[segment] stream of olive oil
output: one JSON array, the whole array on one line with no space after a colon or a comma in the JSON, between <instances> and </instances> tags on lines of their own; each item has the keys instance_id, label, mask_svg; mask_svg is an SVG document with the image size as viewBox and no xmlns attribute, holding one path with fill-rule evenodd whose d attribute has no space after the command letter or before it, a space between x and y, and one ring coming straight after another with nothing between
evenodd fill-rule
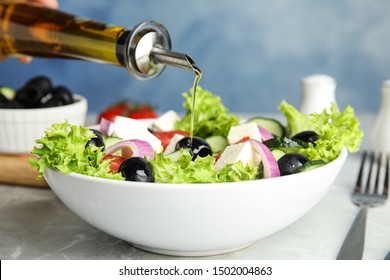
<instances>
[{"instance_id":1,"label":"stream of olive oil","mask_svg":"<svg viewBox=\"0 0 390 280\"><path fill-rule=\"evenodd\" d=\"M190 132L191 140L192 142L192 137L194 137L194 130L195 114L195 110L196 94L197 88L200 80L202 76L202 73L200 69L194 64L190 65L192 66L193 71L195 74L195 76L192 89L192 98L191 113L190 128Z\"/></svg>"}]
</instances>

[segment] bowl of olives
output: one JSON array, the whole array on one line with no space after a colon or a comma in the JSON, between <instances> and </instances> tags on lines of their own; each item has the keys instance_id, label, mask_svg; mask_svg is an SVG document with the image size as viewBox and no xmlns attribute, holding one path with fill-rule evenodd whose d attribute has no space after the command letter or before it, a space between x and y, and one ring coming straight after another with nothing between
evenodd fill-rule
<instances>
[{"instance_id":1,"label":"bowl of olives","mask_svg":"<svg viewBox=\"0 0 390 280\"><path fill-rule=\"evenodd\" d=\"M44 176L53 191L72 211L89 224L138 248L155 253L178 256L200 256L220 254L234 251L248 246L288 226L303 216L315 206L327 192L341 170L348 154L347 150L343 149L339 156L330 163L309 171L273 178L239 182L183 184L123 181L101 178L74 173L64 174L49 168L45 169Z\"/></svg>"},{"instance_id":2,"label":"bowl of olives","mask_svg":"<svg viewBox=\"0 0 390 280\"><path fill-rule=\"evenodd\" d=\"M58 123L67 120L72 124L83 125L85 122L87 111L87 100L83 97L79 95L73 94L69 88L62 85L53 85L51 79L45 76L37 76L30 79L21 87L15 90L8 87L0 87L0 153L7 154L23 154L30 153L34 146L35 140L41 137L44 133L45 129L54 123Z\"/></svg>"}]
</instances>

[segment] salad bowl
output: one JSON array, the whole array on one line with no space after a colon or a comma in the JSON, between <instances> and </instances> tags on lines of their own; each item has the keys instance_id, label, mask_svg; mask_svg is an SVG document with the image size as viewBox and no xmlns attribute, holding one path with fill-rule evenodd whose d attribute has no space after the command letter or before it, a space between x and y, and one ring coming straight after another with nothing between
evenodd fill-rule
<instances>
[{"instance_id":1,"label":"salad bowl","mask_svg":"<svg viewBox=\"0 0 390 280\"><path fill-rule=\"evenodd\" d=\"M230 183L172 184L148 183L112 180L71 173L66 175L49 168L45 169L44 176L52 190L72 211L89 224L138 248L155 253L177 256L202 256L226 253L246 247L265 237L283 229L303 216L315 206L327 192L341 170L348 154L347 149L343 149L339 156L331 162L316 169L291 175L274 178Z\"/></svg>"}]
</instances>

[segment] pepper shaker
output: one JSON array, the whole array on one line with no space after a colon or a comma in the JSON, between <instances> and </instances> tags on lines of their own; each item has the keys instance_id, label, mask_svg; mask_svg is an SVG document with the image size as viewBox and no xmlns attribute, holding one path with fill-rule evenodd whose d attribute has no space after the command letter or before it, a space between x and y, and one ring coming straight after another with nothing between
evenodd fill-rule
<instances>
[{"instance_id":1,"label":"pepper shaker","mask_svg":"<svg viewBox=\"0 0 390 280\"><path fill-rule=\"evenodd\" d=\"M386 80L382 82L381 91L381 104L380 109L373 126L370 136L370 141L371 149L375 151L386 152L390 152L390 80Z\"/></svg>"},{"instance_id":2,"label":"pepper shaker","mask_svg":"<svg viewBox=\"0 0 390 280\"><path fill-rule=\"evenodd\" d=\"M305 77L301 81L301 96L300 111L305 114L317 113L321 113L325 109L330 109L332 101L337 105L335 96L336 84L335 79L327 75L316 74Z\"/></svg>"}]
</instances>

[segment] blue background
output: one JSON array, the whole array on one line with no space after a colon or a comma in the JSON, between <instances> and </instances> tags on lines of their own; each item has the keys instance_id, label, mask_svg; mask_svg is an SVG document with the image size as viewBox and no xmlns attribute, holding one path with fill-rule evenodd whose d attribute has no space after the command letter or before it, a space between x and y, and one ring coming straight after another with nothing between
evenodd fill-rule
<instances>
[{"instance_id":1,"label":"blue background","mask_svg":"<svg viewBox=\"0 0 390 280\"><path fill-rule=\"evenodd\" d=\"M336 95L339 107L343 108L350 103L357 111L378 111L381 97L379 89L382 81L390 78L390 0L313 1L307 0L195 0L109 0L74 1L60 1L60 9L79 16L115 25L132 26L144 20L158 20L166 26L172 38L173 50L189 54L203 71L201 86L221 96L224 103L231 111L251 113L275 112L282 98L298 107L300 96L299 82L303 77L317 73L330 75L338 81ZM126 98L155 104L161 112L172 109L182 112L182 92L188 91L193 81L193 73L180 69L168 68L157 78L147 82L137 81L130 77L125 69L113 66L78 61L35 58L31 64L25 66L13 58L0 63L0 84L17 87L33 75L44 74L51 76L54 83L67 85L74 91L87 97L91 114L97 112L111 103Z\"/></svg>"}]
</instances>

